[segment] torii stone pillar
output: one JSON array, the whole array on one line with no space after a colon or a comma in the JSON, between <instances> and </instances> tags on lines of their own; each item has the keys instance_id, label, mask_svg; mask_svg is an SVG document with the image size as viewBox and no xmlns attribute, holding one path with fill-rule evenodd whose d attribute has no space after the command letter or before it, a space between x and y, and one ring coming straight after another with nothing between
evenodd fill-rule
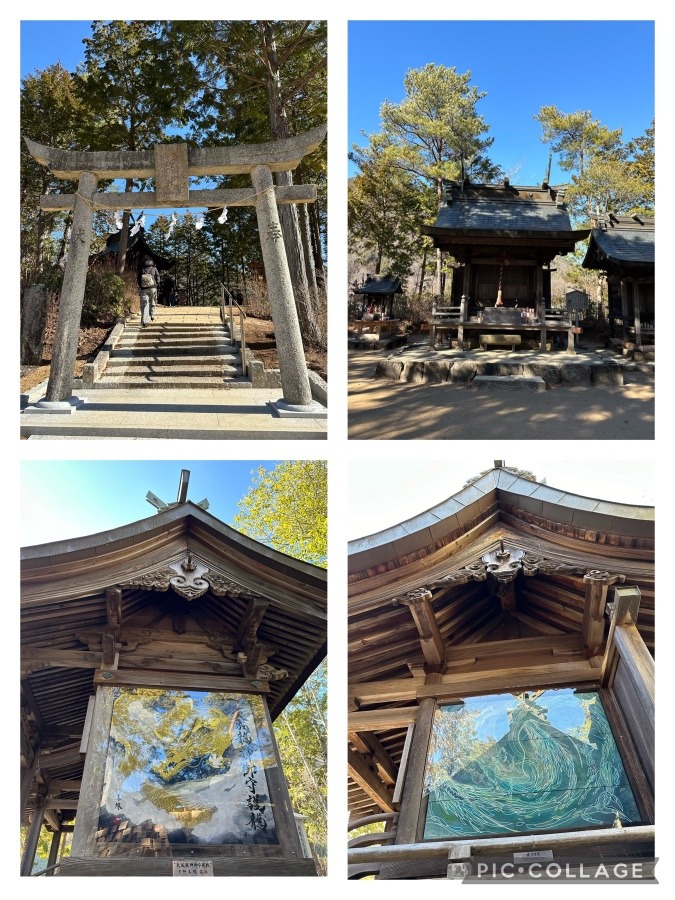
<instances>
[{"instance_id":1,"label":"torii stone pillar","mask_svg":"<svg viewBox=\"0 0 675 900\"><path fill-rule=\"evenodd\" d=\"M73 408L68 399L72 393L72 385L77 353L77 338L82 311L93 228L93 197L99 181L95 173L84 171L80 176L75 201L69 253L64 275L57 323L53 346L49 378L45 401L41 401L41 406L58 408L65 406L68 411Z\"/></svg>"},{"instance_id":2,"label":"torii stone pillar","mask_svg":"<svg viewBox=\"0 0 675 900\"><path fill-rule=\"evenodd\" d=\"M308 407L313 403L307 372L288 264L274 191L274 184L269 166L255 166L251 173L253 186L256 192L256 211L269 298L278 346L285 347L287 354L284 367L279 359L284 401L282 405L290 409Z\"/></svg>"},{"instance_id":3,"label":"torii stone pillar","mask_svg":"<svg viewBox=\"0 0 675 900\"><path fill-rule=\"evenodd\" d=\"M41 208L49 210L74 209L73 240L66 267L52 364L46 399L37 404L37 410L71 412L75 405L71 399L78 331L84 294L94 211L99 209L243 206L255 205L256 209L279 358L283 399L271 405L279 416L326 416L325 407L313 400L301 338L283 238L279 222L277 203L314 203L317 189L312 185L274 186L271 173L294 170L305 155L318 148L325 138L326 126L322 125L298 136L268 143L230 147L193 148L183 144L159 145L150 150L105 152L63 151L25 140L31 155L57 177L71 180L78 176L79 186L76 196L62 194L41 196ZM255 189L189 190L189 177L250 174ZM98 179L155 178L156 192L96 193Z\"/></svg>"}]
</instances>

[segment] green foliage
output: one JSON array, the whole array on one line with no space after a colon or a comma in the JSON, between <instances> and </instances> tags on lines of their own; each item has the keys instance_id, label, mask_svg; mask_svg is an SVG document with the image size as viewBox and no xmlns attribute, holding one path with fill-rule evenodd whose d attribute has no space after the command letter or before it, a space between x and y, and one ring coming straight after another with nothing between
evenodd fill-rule
<instances>
[{"instance_id":1,"label":"green foliage","mask_svg":"<svg viewBox=\"0 0 675 900\"><path fill-rule=\"evenodd\" d=\"M348 190L348 222L351 247L363 262L372 253L375 257L374 273L379 274L385 268L402 277L409 273L425 239L420 235L420 225L427 210L428 191L416 181L411 173L391 164L390 153L392 149L391 141L384 135L372 135L368 147L353 146L349 158L358 165L360 172L350 180Z\"/></svg>"},{"instance_id":2,"label":"green foliage","mask_svg":"<svg viewBox=\"0 0 675 900\"><path fill-rule=\"evenodd\" d=\"M281 461L271 472L260 466L253 474L252 486L240 502L233 523L238 530L284 553L325 568L327 555L327 464L322 460Z\"/></svg>"},{"instance_id":3,"label":"green foliage","mask_svg":"<svg viewBox=\"0 0 675 900\"><path fill-rule=\"evenodd\" d=\"M123 278L108 271L90 271L87 276L81 322L82 326L92 326L100 324L108 324L120 316L127 315L129 311L125 297L125 284Z\"/></svg>"},{"instance_id":4,"label":"green foliage","mask_svg":"<svg viewBox=\"0 0 675 900\"><path fill-rule=\"evenodd\" d=\"M486 95L471 84L471 71L459 74L456 69L430 63L420 69L408 71L404 79L405 97L398 105L386 100L382 105L380 111L384 132L399 149L398 165L424 181L433 183L436 187L438 204L441 202L441 180L460 176L462 160L484 179L497 174L498 170L483 156L494 140L484 137L489 128L476 109L478 102Z\"/></svg>"},{"instance_id":5,"label":"green foliage","mask_svg":"<svg viewBox=\"0 0 675 900\"><path fill-rule=\"evenodd\" d=\"M621 129L612 130L593 119L591 111L562 112L554 106L545 106L534 117L542 125L542 141L549 144L552 151L559 154L559 166L572 174L565 198L573 218L580 224L587 224L596 213L605 211L622 214L653 210L654 198L654 126L646 130L645 135L626 144L621 141Z\"/></svg>"},{"instance_id":6,"label":"green foliage","mask_svg":"<svg viewBox=\"0 0 675 900\"><path fill-rule=\"evenodd\" d=\"M578 111L571 113L563 113L553 105L543 107L534 117L542 126L542 142L550 144L552 151L559 154L559 165L565 171L583 173L589 161L597 154L602 152L606 153L616 150L621 141L621 129L611 130L602 125L598 120L593 120L591 111Z\"/></svg>"},{"instance_id":7,"label":"green foliage","mask_svg":"<svg viewBox=\"0 0 675 900\"><path fill-rule=\"evenodd\" d=\"M327 846L327 694L326 665L324 661L306 682L275 723L275 734L285 774L289 784L289 790L294 811L306 817L305 828L321 868L321 874L325 874Z\"/></svg>"},{"instance_id":8,"label":"green foliage","mask_svg":"<svg viewBox=\"0 0 675 900\"><path fill-rule=\"evenodd\" d=\"M166 128L186 124L188 103L196 86L194 67L160 36L158 24L146 21L92 21L92 35L84 40L85 58L75 77L75 88L78 96L88 112L88 131L86 140L91 149L141 149L166 138Z\"/></svg>"},{"instance_id":9,"label":"green foliage","mask_svg":"<svg viewBox=\"0 0 675 900\"><path fill-rule=\"evenodd\" d=\"M21 88L20 113L21 134L33 141L65 149L78 147L78 136L83 126L86 111L75 94L72 76L57 63L43 70L38 70L22 79ZM64 212L52 213L40 211L39 201L40 195L62 191L67 192L77 189L75 185L55 178L31 157L22 138L20 150L21 240L21 271L24 281L42 281L42 273L49 268L50 259L59 251L51 234L62 229L67 218Z\"/></svg>"}]
</instances>

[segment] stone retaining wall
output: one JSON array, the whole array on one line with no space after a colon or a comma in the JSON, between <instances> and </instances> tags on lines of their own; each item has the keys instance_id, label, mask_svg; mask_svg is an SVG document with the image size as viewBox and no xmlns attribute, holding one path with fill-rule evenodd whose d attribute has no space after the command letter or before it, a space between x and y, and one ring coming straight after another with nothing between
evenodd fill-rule
<instances>
[{"instance_id":1,"label":"stone retaining wall","mask_svg":"<svg viewBox=\"0 0 675 900\"><path fill-rule=\"evenodd\" d=\"M528 363L484 362L469 360L442 360L402 361L394 358L378 361L374 378L394 382L437 384L446 382L467 384L477 376L517 376L540 377L550 386L580 384L618 386L624 385L623 368L618 362L578 363L532 362Z\"/></svg>"}]
</instances>

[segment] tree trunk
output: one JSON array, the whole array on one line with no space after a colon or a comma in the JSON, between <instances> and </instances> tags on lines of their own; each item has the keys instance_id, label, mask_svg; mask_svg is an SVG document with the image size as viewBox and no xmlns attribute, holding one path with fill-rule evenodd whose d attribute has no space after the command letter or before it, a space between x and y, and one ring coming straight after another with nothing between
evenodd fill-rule
<instances>
[{"instance_id":1,"label":"tree trunk","mask_svg":"<svg viewBox=\"0 0 675 900\"><path fill-rule=\"evenodd\" d=\"M427 256L427 249L425 246L423 253L422 263L421 266L418 293L417 292L418 299L421 299L423 291L424 285L425 275Z\"/></svg>"},{"instance_id":2,"label":"tree trunk","mask_svg":"<svg viewBox=\"0 0 675 900\"><path fill-rule=\"evenodd\" d=\"M436 249L436 264L433 289L433 293L439 296L443 296L442 262L442 250L439 248ZM437 209L440 209L442 201L442 179L436 179L437 201Z\"/></svg>"},{"instance_id":3,"label":"tree trunk","mask_svg":"<svg viewBox=\"0 0 675 900\"><path fill-rule=\"evenodd\" d=\"M68 215L65 221L63 234L56 261L56 266L63 269L65 265L66 254L72 231L72 212L67 214Z\"/></svg>"},{"instance_id":4,"label":"tree trunk","mask_svg":"<svg viewBox=\"0 0 675 900\"><path fill-rule=\"evenodd\" d=\"M314 344L323 342L317 322L306 271L297 212L294 204L287 204L279 206L279 216L301 332L304 341ZM274 140L290 137L290 130L281 92L281 81L275 40L271 21L260 21L258 25L264 54L267 65L267 89L271 136ZM293 184L291 172L278 172L275 176L275 183L280 186Z\"/></svg>"},{"instance_id":5,"label":"tree trunk","mask_svg":"<svg viewBox=\"0 0 675 900\"><path fill-rule=\"evenodd\" d=\"M303 250L305 269L307 274L310 297L313 306L316 307L317 303L317 288L313 257L311 247L311 242L306 204L298 204L298 212L301 238Z\"/></svg>"},{"instance_id":6,"label":"tree trunk","mask_svg":"<svg viewBox=\"0 0 675 900\"><path fill-rule=\"evenodd\" d=\"M116 263L115 274L121 276L125 270L127 250L129 234L130 210L123 210L123 227L120 233L119 246ZM131 192L133 185L133 179L126 179L125 184L125 192Z\"/></svg>"},{"instance_id":7,"label":"tree trunk","mask_svg":"<svg viewBox=\"0 0 675 900\"><path fill-rule=\"evenodd\" d=\"M317 207L317 203L309 204L308 209L313 242L313 248L315 269L317 274L324 278L324 270L320 229L319 224L319 219Z\"/></svg>"}]
</instances>

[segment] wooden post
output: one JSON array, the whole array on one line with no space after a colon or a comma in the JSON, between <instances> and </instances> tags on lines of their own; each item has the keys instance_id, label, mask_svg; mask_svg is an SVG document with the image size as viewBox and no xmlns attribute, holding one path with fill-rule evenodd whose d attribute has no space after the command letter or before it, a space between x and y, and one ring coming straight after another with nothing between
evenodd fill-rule
<instances>
[{"instance_id":1,"label":"wooden post","mask_svg":"<svg viewBox=\"0 0 675 900\"><path fill-rule=\"evenodd\" d=\"M642 594L637 586L615 588L614 599L611 609L612 613L609 632L602 667L602 675L601 682L603 687L611 687L614 679L619 656L615 640L615 632L618 626L636 623Z\"/></svg>"},{"instance_id":2,"label":"wooden post","mask_svg":"<svg viewBox=\"0 0 675 900\"><path fill-rule=\"evenodd\" d=\"M582 631L585 647L590 658L601 654L604 635L605 621L604 617L608 587L613 584L624 581L626 576L620 575L613 576L606 572L591 572L583 577L586 584Z\"/></svg>"},{"instance_id":3,"label":"wooden post","mask_svg":"<svg viewBox=\"0 0 675 900\"><path fill-rule=\"evenodd\" d=\"M540 321L540 352L546 352L546 335L545 312L545 301L543 291L543 273L540 263L535 266L535 282L536 300L537 314Z\"/></svg>"},{"instance_id":4,"label":"wooden post","mask_svg":"<svg viewBox=\"0 0 675 900\"><path fill-rule=\"evenodd\" d=\"M94 857L94 846L105 773L105 768L114 701L113 688L106 686L98 686L92 718L88 749L83 772L71 852L73 857Z\"/></svg>"},{"instance_id":5,"label":"wooden post","mask_svg":"<svg viewBox=\"0 0 675 900\"><path fill-rule=\"evenodd\" d=\"M622 337L624 341L626 340L628 335L627 330L627 319L629 311L628 306L628 289L626 280L622 277L620 280L621 304L622 312Z\"/></svg>"},{"instance_id":6,"label":"wooden post","mask_svg":"<svg viewBox=\"0 0 675 900\"><path fill-rule=\"evenodd\" d=\"M21 777L20 794L20 817L23 818L25 808L27 806L34 778L39 765L40 756L38 743L34 750L33 757L30 766L24 771Z\"/></svg>"},{"instance_id":7,"label":"wooden post","mask_svg":"<svg viewBox=\"0 0 675 900\"><path fill-rule=\"evenodd\" d=\"M55 869L53 868L56 864L59 853L61 839L63 833L60 831L54 831L52 837L47 865L47 871L45 877L52 876L55 874Z\"/></svg>"},{"instance_id":8,"label":"wooden post","mask_svg":"<svg viewBox=\"0 0 675 900\"><path fill-rule=\"evenodd\" d=\"M421 701L412 740L401 804L401 808L395 844L416 843L422 801L427 755L436 706L436 699L427 698Z\"/></svg>"},{"instance_id":9,"label":"wooden post","mask_svg":"<svg viewBox=\"0 0 675 900\"><path fill-rule=\"evenodd\" d=\"M636 346L639 350L642 346L641 329L642 286L639 282L633 281L633 293L634 315L635 341Z\"/></svg>"},{"instance_id":10,"label":"wooden post","mask_svg":"<svg viewBox=\"0 0 675 900\"><path fill-rule=\"evenodd\" d=\"M44 816L44 810L46 799L44 795L39 795L36 799L28 832L21 862L20 873L21 876L30 876L31 874L36 852Z\"/></svg>"},{"instance_id":11,"label":"wooden post","mask_svg":"<svg viewBox=\"0 0 675 900\"><path fill-rule=\"evenodd\" d=\"M468 319L468 309L469 297L468 293L463 293L460 302L460 312L458 332L457 342L458 344L458 348L462 350L464 349L464 324Z\"/></svg>"}]
</instances>

